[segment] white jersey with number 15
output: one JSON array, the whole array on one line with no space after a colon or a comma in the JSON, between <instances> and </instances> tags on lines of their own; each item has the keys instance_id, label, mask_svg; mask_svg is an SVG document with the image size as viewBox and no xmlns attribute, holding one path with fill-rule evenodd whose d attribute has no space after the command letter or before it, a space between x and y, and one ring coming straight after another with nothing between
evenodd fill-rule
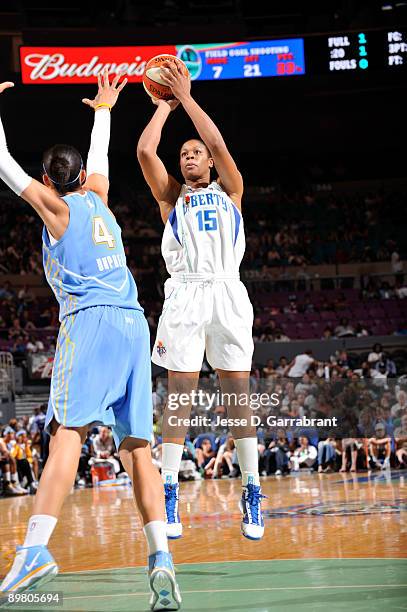
<instances>
[{"instance_id":1,"label":"white jersey with number 15","mask_svg":"<svg viewBox=\"0 0 407 612\"><path fill-rule=\"evenodd\" d=\"M183 273L188 274L193 273L213 275L238 275L240 265L245 249L245 239L242 215L230 198L216 181L203 188L194 189L183 185L176 204L166 224L162 241L162 254L166 263L168 273L173 274Z\"/></svg>"}]
</instances>

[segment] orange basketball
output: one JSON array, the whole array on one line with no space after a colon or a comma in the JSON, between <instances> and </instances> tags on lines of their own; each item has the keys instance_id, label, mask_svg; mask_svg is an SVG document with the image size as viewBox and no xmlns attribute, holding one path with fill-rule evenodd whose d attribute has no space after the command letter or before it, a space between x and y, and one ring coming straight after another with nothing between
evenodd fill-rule
<instances>
[{"instance_id":1,"label":"orange basketball","mask_svg":"<svg viewBox=\"0 0 407 612\"><path fill-rule=\"evenodd\" d=\"M163 55L158 55L149 60L146 66L143 76L143 85L148 95L154 99L168 100L174 97L171 91L171 88L164 84L161 78L161 68L164 62L171 61L176 63L181 68L187 76L189 73L187 68L183 61L172 55L168 54L161 54Z\"/></svg>"}]
</instances>

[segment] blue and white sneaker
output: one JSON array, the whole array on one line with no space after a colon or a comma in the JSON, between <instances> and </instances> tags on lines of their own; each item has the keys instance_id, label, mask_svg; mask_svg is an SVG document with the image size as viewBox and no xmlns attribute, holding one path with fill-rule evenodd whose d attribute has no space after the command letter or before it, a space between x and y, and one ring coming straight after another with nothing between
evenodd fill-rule
<instances>
[{"instance_id":1,"label":"blue and white sneaker","mask_svg":"<svg viewBox=\"0 0 407 612\"><path fill-rule=\"evenodd\" d=\"M179 483L174 484L165 484L164 483L166 516L166 533L168 539L177 539L182 537L183 527L178 513L179 495Z\"/></svg>"},{"instance_id":2,"label":"blue and white sneaker","mask_svg":"<svg viewBox=\"0 0 407 612\"><path fill-rule=\"evenodd\" d=\"M264 523L261 508L261 500L267 496L261 495L261 487L250 483L243 487L242 497L239 503L239 506L243 516L241 524L241 531L242 535L251 540L260 540L264 534Z\"/></svg>"},{"instance_id":3,"label":"blue and white sneaker","mask_svg":"<svg viewBox=\"0 0 407 612\"><path fill-rule=\"evenodd\" d=\"M16 551L16 555L12 567L4 579L0 586L0 593L19 591L38 586L43 584L50 580L58 574L58 566L46 546L35 546L29 547L17 546Z\"/></svg>"},{"instance_id":4,"label":"blue and white sneaker","mask_svg":"<svg viewBox=\"0 0 407 612\"><path fill-rule=\"evenodd\" d=\"M177 582L176 581L174 568L171 554L167 552L159 551L149 556L149 582L152 593L150 601L150 609L155 612L165 610L179 610L182 600Z\"/></svg>"}]
</instances>

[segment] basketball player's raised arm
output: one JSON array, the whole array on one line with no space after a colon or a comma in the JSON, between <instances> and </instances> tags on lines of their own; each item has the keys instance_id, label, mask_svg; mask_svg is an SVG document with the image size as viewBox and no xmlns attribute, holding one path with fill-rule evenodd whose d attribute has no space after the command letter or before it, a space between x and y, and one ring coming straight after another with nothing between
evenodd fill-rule
<instances>
[{"instance_id":1,"label":"basketball player's raised arm","mask_svg":"<svg viewBox=\"0 0 407 612\"><path fill-rule=\"evenodd\" d=\"M213 158L215 167L220 179L221 184L226 192L237 206L241 208L241 200L243 193L243 180L234 160L229 151L218 128L212 120L192 97L190 91L190 79L183 74L182 70L177 68L172 62L167 62L161 70L162 78L171 88L174 96L182 105L194 124L202 140L209 149Z\"/></svg>"},{"instance_id":2,"label":"basketball player's raised arm","mask_svg":"<svg viewBox=\"0 0 407 612\"><path fill-rule=\"evenodd\" d=\"M64 234L69 222L69 209L65 202L44 185L38 181L29 176L13 158L8 150L6 139L2 123L0 117L0 178L19 196L28 202L36 211L53 236L58 239ZM15 85L10 82L0 83L0 93Z\"/></svg>"},{"instance_id":3,"label":"basketball player's raised arm","mask_svg":"<svg viewBox=\"0 0 407 612\"><path fill-rule=\"evenodd\" d=\"M153 195L159 205L162 219L165 224L175 204L180 191L180 185L167 171L164 164L157 154L158 146L160 142L163 127L171 111L179 104L173 100L167 102L163 101L157 102L157 108L152 118L141 135L137 147L137 156L145 179L150 188Z\"/></svg>"},{"instance_id":4,"label":"basketball player's raised arm","mask_svg":"<svg viewBox=\"0 0 407 612\"><path fill-rule=\"evenodd\" d=\"M107 67L102 75L98 74L98 92L93 100L84 98L82 102L91 107L95 113L90 145L87 161L87 177L84 188L93 191L99 195L103 202L107 205L108 200L109 180L109 174L108 153L110 138L111 116L111 110L117 101L119 95L127 82L125 78L119 86L120 74L115 77L110 85L108 71Z\"/></svg>"}]
</instances>

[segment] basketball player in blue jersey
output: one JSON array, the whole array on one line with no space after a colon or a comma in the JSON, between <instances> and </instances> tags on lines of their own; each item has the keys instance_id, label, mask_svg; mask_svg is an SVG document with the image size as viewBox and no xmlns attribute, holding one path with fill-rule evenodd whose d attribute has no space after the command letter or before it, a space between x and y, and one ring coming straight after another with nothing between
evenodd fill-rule
<instances>
[{"instance_id":1,"label":"basketball player in blue jersey","mask_svg":"<svg viewBox=\"0 0 407 612\"><path fill-rule=\"evenodd\" d=\"M234 419L235 425L231 429L235 439L243 485L240 507L243 515L241 529L243 536L253 540L260 540L264 533L258 465L258 450L256 430L251 424L251 411L249 405L249 380L253 351L252 329L253 311L246 289L239 279L239 267L244 253L245 243L241 205L243 190L242 177L216 125L191 96L189 78L172 62L167 62L161 70L162 79L172 90L175 99L168 101L156 101L158 108L140 138L138 145L138 157L145 178L158 204L165 227L162 242L162 252L170 277L165 284L165 302L158 326L152 361L168 370L169 394L190 393L196 388L205 350L208 361L217 372L220 379L224 401L227 405L228 417ZM169 538L182 537L182 525L178 512L179 489L178 475L187 427L184 419L190 415L190 403L186 408L181 406L175 411L165 410L163 425L163 450L162 473L166 500L167 534ZM163 127L171 112L180 103L191 119L200 137L183 143L180 153L180 166L184 181L183 186L169 174L157 153ZM215 165L219 180L211 182L210 173ZM170 427L175 422L182 425Z\"/></svg>"},{"instance_id":2,"label":"basketball player in blue jersey","mask_svg":"<svg viewBox=\"0 0 407 612\"><path fill-rule=\"evenodd\" d=\"M135 281L127 267L120 228L108 207L108 150L110 134L110 112L126 82L119 83L119 76L110 85L107 70L99 80L99 87L95 100L82 100L94 110L94 122L86 171L78 150L66 145L56 145L46 152L43 159L43 184L29 177L8 153L3 127L0 120L0 178L35 209L43 221L43 258L46 277L60 305L60 328L54 363L46 425L51 433L50 454L42 474L23 546L18 547L13 565L0 587L0 592L31 589L56 575L59 569L47 547L65 499L74 484L82 445L91 422L98 421L111 427L120 458L133 483L135 497L143 522L149 550L149 578L152 591L150 605L152 610L178 610L181 600L167 543L164 498L160 476L151 459L152 409L149 329L137 296ZM13 84L2 83L0 93Z\"/></svg>"}]
</instances>

